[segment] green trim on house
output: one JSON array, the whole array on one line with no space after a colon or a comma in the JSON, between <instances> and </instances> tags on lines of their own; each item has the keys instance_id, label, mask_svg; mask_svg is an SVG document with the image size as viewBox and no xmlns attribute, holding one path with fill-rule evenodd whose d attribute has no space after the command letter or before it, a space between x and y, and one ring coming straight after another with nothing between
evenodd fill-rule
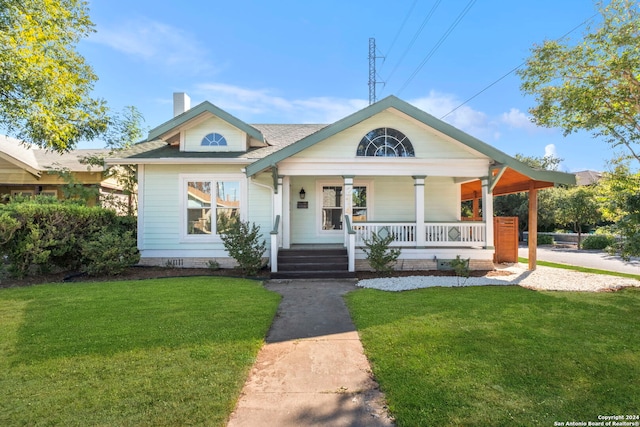
<instances>
[{"instance_id":1,"label":"green trim on house","mask_svg":"<svg viewBox=\"0 0 640 427\"><path fill-rule=\"evenodd\" d=\"M511 168L535 180L553 182L558 184L575 185L575 175L561 172L536 170L499 150L398 98L391 95L304 138L247 166L246 171L248 177L252 176L314 145L375 115L392 108L418 121L423 123L474 150L479 152L496 161L497 164Z\"/></svg>"},{"instance_id":2,"label":"green trim on house","mask_svg":"<svg viewBox=\"0 0 640 427\"><path fill-rule=\"evenodd\" d=\"M246 133L253 138L263 143L266 143L262 133L253 127L207 101L205 101L153 129L149 131L147 141L152 141L157 139L174 129L180 126L202 114L208 112L214 115Z\"/></svg>"}]
</instances>

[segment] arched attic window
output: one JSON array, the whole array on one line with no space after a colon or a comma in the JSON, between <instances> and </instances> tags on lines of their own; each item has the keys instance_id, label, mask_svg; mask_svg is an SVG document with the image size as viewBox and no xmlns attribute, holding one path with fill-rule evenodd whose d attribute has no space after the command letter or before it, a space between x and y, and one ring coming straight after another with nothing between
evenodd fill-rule
<instances>
[{"instance_id":1,"label":"arched attic window","mask_svg":"<svg viewBox=\"0 0 640 427\"><path fill-rule=\"evenodd\" d=\"M221 135L217 133L212 133L208 134L203 138L201 142L201 146L227 146L227 142L225 138Z\"/></svg>"},{"instance_id":2,"label":"arched attic window","mask_svg":"<svg viewBox=\"0 0 640 427\"><path fill-rule=\"evenodd\" d=\"M361 140L358 146L356 155L368 157L415 157L415 153L412 145L409 139L401 132L392 128L378 128L367 133Z\"/></svg>"}]
</instances>

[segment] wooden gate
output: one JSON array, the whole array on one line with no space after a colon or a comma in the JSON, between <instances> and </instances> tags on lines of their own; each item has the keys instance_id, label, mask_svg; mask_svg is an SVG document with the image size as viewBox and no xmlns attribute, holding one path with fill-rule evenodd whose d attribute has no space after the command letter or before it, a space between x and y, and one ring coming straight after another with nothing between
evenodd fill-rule
<instances>
[{"instance_id":1,"label":"wooden gate","mask_svg":"<svg viewBox=\"0 0 640 427\"><path fill-rule=\"evenodd\" d=\"M518 260L518 248L519 242L518 217L494 217L494 242L495 246L494 261L496 263L516 263Z\"/></svg>"}]
</instances>

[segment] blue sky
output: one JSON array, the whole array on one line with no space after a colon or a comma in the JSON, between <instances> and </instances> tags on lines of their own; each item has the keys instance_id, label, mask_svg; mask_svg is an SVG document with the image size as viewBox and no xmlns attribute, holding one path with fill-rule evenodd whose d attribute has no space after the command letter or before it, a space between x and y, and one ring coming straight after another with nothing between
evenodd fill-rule
<instances>
[{"instance_id":1,"label":"blue sky","mask_svg":"<svg viewBox=\"0 0 640 427\"><path fill-rule=\"evenodd\" d=\"M597 13L592 0L459 0L277 1L203 1L91 0L88 7L97 32L80 43L79 49L99 76L94 95L105 99L116 112L128 105L137 106L151 129L172 117L172 92L188 92L194 105L207 100L248 123L331 123L368 105L369 37L376 39L378 84L376 91L377 99L393 94L440 118L470 98L477 96L443 119L449 123L511 155L541 156L551 153L564 160L561 167L564 171L603 170L614 154L605 141L596 141L588 133L563 137L561 130L540 128L530 124L527 111L535 101L520 92L520 80L513 72L481 93L477 94L524 62L533 44L560 37ZM569 35L575 41L585 30L584 25ZM87 143L79 148L97 146Z\"/></svg>"}]
</instances>

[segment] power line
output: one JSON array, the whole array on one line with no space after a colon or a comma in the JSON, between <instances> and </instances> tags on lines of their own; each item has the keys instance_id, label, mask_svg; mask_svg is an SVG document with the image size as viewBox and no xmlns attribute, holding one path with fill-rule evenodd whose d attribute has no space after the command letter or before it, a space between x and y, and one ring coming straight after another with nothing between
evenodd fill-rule
<instances>
[{"instance_id":1,"label":"power line","mask_svg":"<svg viewBox=\"0 0 640 427\"><path fill-rule=\"evenodd\" d=\"M384 80L387 82L389 81L404 59L406 55L411 48L426 25L435 12L442 0L438 0L432 7L416 32L408 46L405 50L387 78Z\"/></svg>"},{"instance_id":2,"label":"power line","mask_svg":"<svg viewBox=\"0 0 640 427\"><path fill-rule=\"evenodd\" d=\"M387 57L393 48L396 42L412 12L416 5L418 0L414 0L402 23L391 44L385 56L386 57Z\"/></svg>"},{"instance_id":3,"label":"power line","mask_svg":"<svg viewBox=\"0 0 640 427\"><path fill-rule=\"evenodd\" d=\"M441 117L440 118L441 120L448 116L493 86L514 72L521 67L526 64L526 61L520 64L475 94L469 98ZM560 41L572 33L579 28L583 26L588 22L595 18L599 14L594 14L570 30L560 37L555 40Z\"/></svg>"},{"instance_id":4,"label":"power line","mask_svg":"<svg viewBox=\"0 0 640 427\"><path fill-rule=\"evenodd\" d=\"M470 0L469 2L458 16L451 25L426 56L416 69L405 82L398 92L398 95L404 90L415 77L426 63L433 55L456 27L471 8L476 1L477 0Z\"/></svg>"}]
</instances>

